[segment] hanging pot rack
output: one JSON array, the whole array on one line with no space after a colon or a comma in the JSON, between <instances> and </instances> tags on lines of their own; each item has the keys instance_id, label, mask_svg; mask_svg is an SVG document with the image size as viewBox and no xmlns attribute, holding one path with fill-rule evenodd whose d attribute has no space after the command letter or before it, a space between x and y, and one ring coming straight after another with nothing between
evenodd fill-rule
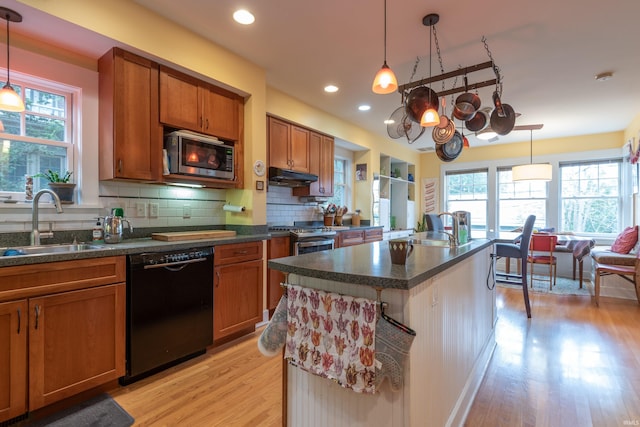
<instances>
[{"instance_id":1,"label":"hanging pot rack","mask_svg":"<svg viewBox=\"0 0 640 427\"><path fill-rule=\"evenodd\" d=\"M399 85L398 92L402 94L411 89L419 86L423 86L432 83L446 80L453 77L471 74L475 72L490 68L493 68L495 73L495 67L493 61L488 61L474 65L460 68L456 70L435 76L422 79L418 81ZM496 75L496 78L475 83L470 83L466 86L468 90L474 90L483 87L494 86L500 83L499 75ZM464 86L463 86L438 92L438 96L446 96L452 94L460 93L466 91Z\"/></svg>"}]
</instances>

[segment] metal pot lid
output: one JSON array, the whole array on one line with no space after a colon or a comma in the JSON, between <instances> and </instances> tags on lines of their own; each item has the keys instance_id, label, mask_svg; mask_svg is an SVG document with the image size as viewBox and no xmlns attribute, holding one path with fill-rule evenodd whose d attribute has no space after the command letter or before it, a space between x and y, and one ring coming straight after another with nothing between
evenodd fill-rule
<instances>
[{"instance_id":1,"label":"metal pot lid","mask_svg":"<svg viewBox=\"0 0 640 427\"><path fill-rule=\"evenodd\" d=\"M504 117L500 117L498 113L498 109L494 109L491 115L490 122L492 130L496 132L497 134L502 136L506 135L512 131L515 125L516 114L513 108L508 104L503 103L502 108L505 115Z\"/></svg>"},{"instance_id":2,"label":"metal pot lid","mask_svg":"<svg viewBox=\"0 0 640 427\"><path fill-rule=\"evenodd\" d=\"M432 137L436 145L441 145L446 143L451 140L454 135L455 131L455 124L453 120L449 120L447 125L444 129L437 126L434 127L432 133Z\"/></svg>"},{"instance_id":3,"label":"metal pot lid","mask_svg":"<svg viewBox=\"0 0 640 427\"><path fill-rule=\"evenodd\" d=\"M437 110L439 106L438 96L437 93L430 88L425 86L421 86L412 90L407 97L406 110L408 117L415 122L419 123L424 112L429 108L433 108Z\"/></svg>"}]
</instances>

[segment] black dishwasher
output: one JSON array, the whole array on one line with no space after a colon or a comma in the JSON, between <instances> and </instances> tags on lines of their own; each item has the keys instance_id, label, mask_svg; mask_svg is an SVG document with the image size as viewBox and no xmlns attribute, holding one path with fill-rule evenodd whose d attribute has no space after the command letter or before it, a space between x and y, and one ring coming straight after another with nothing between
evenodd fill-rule
<instances>
[{"instance_id":1,"label":"black dishwasher","mask_svg":"<svg viewBox=\"0 0 640 427\"><path fill-rule=\"evenodd\" d=\"M121 384L126 385L173 365L205 352L207 346L213 343L213 248L209 247L167 252L152 252L127 256L127 294L126 375L119 380Z\"/></svg>"}]
</instances>

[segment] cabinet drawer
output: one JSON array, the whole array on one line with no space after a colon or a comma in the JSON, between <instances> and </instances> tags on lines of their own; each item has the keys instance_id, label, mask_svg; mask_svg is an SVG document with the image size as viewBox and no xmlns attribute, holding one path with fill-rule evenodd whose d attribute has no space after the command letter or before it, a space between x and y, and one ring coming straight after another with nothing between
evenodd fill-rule
<instances>
[{"instance_id":1,"label":"cabinet drawer","mask_svg":"<svg viewBox=\"0 0 640 427\"><path fill-rule=\"evenodd\" d=\"M344 231L340 233L340 247L350 246L354 245L358 245L364 243L364 230L351 230L349 231Z\"/></svg>"},{"instance_id":2,"label":"cabinet drawer","mask_svg":"<svg viewBox=\"0 0 640 427\"><path fill-rule=\"evenodd\" d=\"M222 265L253 260L263 259L263 245L262 241L257 241L255 242L242 243L223 245L216 245L214 251L214 266Z\"/></svg>"},{"instance_id":3,"label":"cabinet drawer","mask_svg":"<svg viewBox=\"0 0 640 427\"><path fill-rule=\"evenodd\" d=\"M0 268L0 301L5 301L54 293L80 289L126 281L126 260L124 256L115 256L69 261L64 261L29 265L6 267Z\"/></svg>"},{"instance_id":4,"label":"cabinet drawer","mask_svg":"<svg viewBox=\"0 0 640 427\"><path fill-rule=\"evenodd\" d=\"M379 229L371 229L365 230L365 234L364 239L366 243L376 241L381 241L383 238L383 232L382 228L377 228Z\"/></svg>"}]
</instances>

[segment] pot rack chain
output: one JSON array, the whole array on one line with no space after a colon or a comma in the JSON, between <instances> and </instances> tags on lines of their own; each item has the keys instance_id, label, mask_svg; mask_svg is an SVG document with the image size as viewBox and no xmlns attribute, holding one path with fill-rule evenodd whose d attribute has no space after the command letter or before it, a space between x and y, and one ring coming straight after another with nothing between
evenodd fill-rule
<instances>
[{"instance_id":1,"label":"pot rack chain","mask_svg":"<svg viewBox=\"0 0 640 427\"><path fill-rule=\"evenodd\" d=\"M500 73L500 68L495 62L487 42L487 38L483 35L481 40L483 44L488 56L491 61L493 70L497 80L496 85L496 91L501 98L502 92L503 84L502 77Z\"/></svg>"},{"instance_id":2,"label":"pot rack chain","mask_svg":"<svg viewBox=\"0 0 640 427\"><path fill-rule=\"evenodd\" d=\"M437 35L435 23L432 27L433 37L434 35L434 41L436 48L437 55L440 67L440 70L441 74L444 74L444 70L441 52ZM442 80L442 91L444 91L445 87L445 80Z\"/></svg>"}]
</instances>

